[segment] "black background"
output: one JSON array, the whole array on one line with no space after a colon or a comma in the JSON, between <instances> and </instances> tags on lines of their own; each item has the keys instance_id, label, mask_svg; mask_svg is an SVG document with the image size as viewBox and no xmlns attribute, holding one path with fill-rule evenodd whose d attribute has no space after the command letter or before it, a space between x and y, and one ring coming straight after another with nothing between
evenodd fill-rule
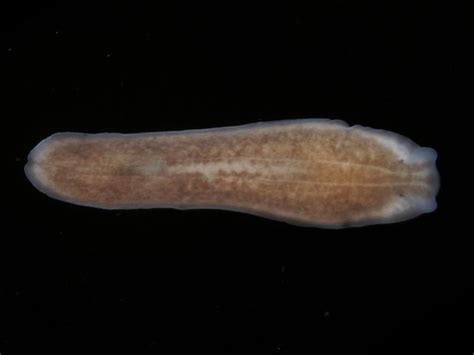
<instances>
[{"instance_id":1,"label":"black background","mask_svg":"<svg viewBox=\"0 0 474 355\"><path fill-rule=\"evenodd\" d=\"M109 1L19 1L2 10L2 85L3 127L4 201L4 228L1 238L0 354L44 353L145 353L178 354L193 352L228 354L330 354L431 353L439 351L447 354L474 353L472 251L469 215L468 193L458 176L468 174L468 144L460 136L469 129L461 104L469 95L462 87L464 8L432 2L362 2L352 1L300 2L207 2ZM437 211L403 223L334 231L297 227L248 215L223 211L190 210L105 211L71 205L46 197L31 186L23 174L27 153L42 139L58 131L105 132L137 132L205 128L301 117L327 117L398 132L438 151L438 166L442 179Z\"/></svg>"}]
</instances>

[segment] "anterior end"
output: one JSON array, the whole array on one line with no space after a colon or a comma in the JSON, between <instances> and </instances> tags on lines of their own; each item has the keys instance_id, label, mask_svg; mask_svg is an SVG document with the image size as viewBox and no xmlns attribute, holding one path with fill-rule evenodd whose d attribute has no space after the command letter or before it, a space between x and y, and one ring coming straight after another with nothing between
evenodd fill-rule
<instances>
[{"instance_id":1,"label":"anterior end","mask_svg":"<svg viewBox=\"0 0 474 355\"><path fill-rule=\"evenodd\" d=\"M406 173L400 177L400 181L405 183L398 188L394 189L392 196L387 205L378 213L386 219L386 223L411 219L422 214L430 213L436 210L437 206L436 198L439 191L440 183L439 173L436 164L437 154L434 149L423 147L417 147L412 149L406 159L401 165L406 167Z\"/></svg>"},{"instance_id":2,"label":"anterior end","mask_svg":"<svg viewBox=\"0 0 474 355\"><path fill-rule=\"evenodd\" d=\"M422 210L427 212L431 212L435 210L437 206L436 199L440 186L440 177L436 163L438 155L434 149L425 147L419 147L413 151L412 155L411 164L414 168L413 179L421 184L422 188L420 193L423 197Z\"/></svg>"}]
</instances>

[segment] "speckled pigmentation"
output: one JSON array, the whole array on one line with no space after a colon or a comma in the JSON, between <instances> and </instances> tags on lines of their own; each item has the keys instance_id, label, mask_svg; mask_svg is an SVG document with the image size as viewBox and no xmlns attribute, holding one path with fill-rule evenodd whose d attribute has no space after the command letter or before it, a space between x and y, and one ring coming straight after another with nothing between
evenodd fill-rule
<instances>
[{"instance_id":1,"label":"speckled pigmentation","mask_svg":"<svg viewBox=\"0 0 474 355\"><path fill-rule=\"evenodd\" d=\"M305 119L270 122L223 128L169 132L130 134L109 134L57 133L41 142L30 154L25 170L30 181L40 190L52 197L76 204L108 209L121 209L167 207L183 209L192 208L216 208L245 212L300 225L334 228L401 221L436 209L435 198L439 188L439 176L435 165L436 155L435 150L420 147L405 137L386 131L357 126L350 127L342 121L319 119Z\"/></svg>"}]
</instances>

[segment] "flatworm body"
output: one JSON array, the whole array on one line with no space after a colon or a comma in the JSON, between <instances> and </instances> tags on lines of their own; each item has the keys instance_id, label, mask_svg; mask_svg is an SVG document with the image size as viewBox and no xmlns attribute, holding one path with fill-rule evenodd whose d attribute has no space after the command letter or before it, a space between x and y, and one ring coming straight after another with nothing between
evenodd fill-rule
<instances>
[{"instance_id":1,"label":"flatworm body","mask_svg":"<svg viewBox=\"0 0 474 355\"><path fill-rule=\"evenodd\" d=\"M344 121L323 119L296 119L211 129L131 134L104 133L96 134L72 133L57 133L39 143L30 153L25 169L26 175L36 188L54 198L76 204L106 209L163 208L188 209L192 208L223 209L248 213L299 225L329 228L336 228L395 222L409 219L436 209L436 197L439 187L439 176L436 166L436 153L433 149L421 147L409 139L392 132L358 126L348 126Z\"/></svg>"}]
</instances>

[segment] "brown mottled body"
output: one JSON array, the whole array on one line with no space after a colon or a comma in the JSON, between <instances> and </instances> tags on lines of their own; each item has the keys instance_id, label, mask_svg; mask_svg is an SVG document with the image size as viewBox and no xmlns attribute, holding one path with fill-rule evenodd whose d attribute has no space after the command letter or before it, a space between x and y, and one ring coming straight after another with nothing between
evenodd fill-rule
<instances>
[{"instance_id":1,"label":"brown mottled body","mask_svg":"<svg viewBox=\"0 0 474 355\"><path fill-rule=\"evenodd\" d=\"M180 208L218 208L246 212L298 224L333 228L400 221L435 209L439 180L435 164L436 154L432 149L420 147L408 139L390 132L357 126L349 127L341 121L308 119L255 124L226 128L186 131L138 134L98 134L64 133L55 134L38 145L31 153L25 170L29 178L37 188L55 198L82 205L111 209L167 207Z\"/></svg>"}]
</instances>

